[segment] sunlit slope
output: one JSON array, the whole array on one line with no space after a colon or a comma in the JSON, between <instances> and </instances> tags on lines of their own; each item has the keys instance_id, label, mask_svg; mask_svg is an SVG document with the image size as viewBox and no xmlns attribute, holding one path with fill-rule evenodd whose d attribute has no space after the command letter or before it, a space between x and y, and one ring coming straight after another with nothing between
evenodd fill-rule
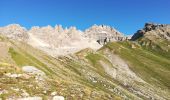
<instances>
[{"instance_id":1,"label":"sunlit slope","mask_svg":"<svg viewBox=\"0 0 170 100\"><path fill-rule=\"evenodd\" d=\"M115 100L128 99L136 100L143 99L155 99L164 100L169 99L170 92L168 83L170 82L169 77L168 79L170 68L169 57L169 52L166 50L161 48L158 44L154 43L150 45L144 45L145 43L150 41L142 40L133 42L129 41L108 43L100 49L98 51L94 51L89 48L82 50L78 52L73 55L63 56L55 58L50 56L43 52L30 46L23 42L14 41L1 36L0 41L0 51L4 51L0 55L0 69L1 67L0 76L0 89L8 92L2 92L0 98L21 98L34 96L38 96L44 99L52 99L53 95L50 95L55 92L57 93L54 95L63 96L67 100L92 99L96 100L107 99L105 100L111 99ZM29 73L23 69L28 66L32 66L38 69L37 73L29 72ZM163 53L159 52L162 51Z\"/></svg>"},{"instance_id":2,"label":"sunlit slope","mask_svg":"<svg viewBox=\"0 0 170 100\"><path fill-rule=\"evenodd\" d=\"M3 99L12 98L18 98L32 96L39 96L45 99L52 98L51 93L56 92L56 95L62 96L66 99L70 100L81 99L126 99L132 99L139 98L132 93L123 88L106 73L101 69L96 68L95 69L96 65L89 64L88 57L83 58L83 60L78 57L78 55L73 55L62 57L54 58L41 51L34 48L22 42L15 41L6 39L8 38L1 37L1 44L6 45L0 48L1 50L6 50L5 52L0 54L1 58L0 63L1 68L0 87L2 91L8 91L2 93L0 97ZM35 73L27 72L22 69L27 66L32 66L36 68L44 73L43 75Z\"/></svg>"},{"instance_id":3,"label":"sunlit slope","mask_svg":"<svg viewBox=\"0 0 170 100\"><path fill-rule=\"evenodd\" d=\"M166 90L167 95L165 95L162 91L162 96L165 96L165 98L169 98L168 96L170 93L170 78L169 80L170 72L170 52L166 50L163 49L168 47L157 44L150 41L149 42L147 45L147 42L149 41L144 40L146 41L139 40L138 42L125 42L109 43L99 50L99 52L104 52L102 51L108 50L113 53L117 55L123 59L128 65L129 67L136 75L149 84L152 85L155 90L159 90L156 92L159 94L161 94L162 89L165 93ZM146 45L142 44L145 42L146 44Z\"/></svg>"}]
</instances>

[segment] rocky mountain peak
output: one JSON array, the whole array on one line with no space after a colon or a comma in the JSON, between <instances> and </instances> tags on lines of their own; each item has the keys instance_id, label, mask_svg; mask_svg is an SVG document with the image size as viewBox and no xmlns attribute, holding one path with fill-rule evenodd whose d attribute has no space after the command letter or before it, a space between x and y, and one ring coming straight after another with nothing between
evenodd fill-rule
<instances>
[{"instance_id":1,"label":"rocky mountain peak","mask_svg":"<svg viewBox=\"0 0 170 100\"><path fill-rule=\"evenodd\" d=\"M0 28L0 33L3 35L7 36L7 37L12 39L23 40L28 38L28 34L25 32L27 32L26 28L23 27L18 24L10 24L10 25Z\"/></svg>"},{"instance_id":2,"label":"rocky mountain peak","mask_svg":"<svg viewBox=\"0 0 170 100\"><path fill-rule=\"evenodd\" d=\"M143 29L139 30L132 36L131 40L137 40L139 38L145 36L143 37L150 38L151 40L157 38L167 39L165 40L170 40L170 25L166 24L159 24L151 23L147 23L145 24Z\"/></svg>"},{"instance_id":3,"label":"rocky mountain peak","mask_svg":"<svg viewBox=\"0 0 170 100\"><path fill-rule=\"evenodd\" d=\"M63 25L56 25L54 29L56 30L54 31L63 32L64 30L62 26Z\"/></svg>"},{"instance_id":4,"label":"rocky mountain peak","mask_svg":"<svg viewBox=\"0 0 170 100\"><path fill-rule=\"evenodd\" d=\"M98 40L96 41L100 44L105 44L106 42L117 41L122 41L126 39L126 37L124 37L122 33L118 31L114 28L110 26L102 25L93 25L93 26L86 30L85 31L85 36L91 39L93 39Z\"/></svg>"},{"instance_id":5,"label":"rocky mountain peak","mask_svg":"<svg viewBox=\"0 0 170 100\"><path fill-rule=\"evenodd\" d=\"M14 31L27 31L27 29L26 28L21 26L18 24L12 24L8 25L4 27L0 28L3 29L8 30L11 31L9 30Z\"/></svg>"},{"instance_id":6,"label":"rocky mountain peak","mask_svg":"<svg viewBox=\"0 0 170 100\"><path fill-rule=\"evenodd\" d=\"M167 24L163 24L149 23L145 23L144 29L142 29L146 31L144 32L148 32L149 31L158 29L168 26Z\"/></svg>"},{"instance_id":7,"label":"rocky mountain peak","mask_svg":"<svg viewBox=\"0 0 170 100\"><path fill-rule=\"evenodd\" d=\"M86 30L85 31L85 32L92 31L98 31L96 32L106 31L115 32L115 31L119 33L121 33L117 31L117 30L110 26L104 25L95 25L97 24L94 25Z\"/></svg>"},{"instance_id":8,"label":"rocky mountain peak","mask_svg":"<svg viewBox=\"0 0 170 100\"><path fill-rule=\"evenodd\" d=\"M37 30L41 28L38 26L34 26L29 30Z\"/></svg>"}]
</instances>

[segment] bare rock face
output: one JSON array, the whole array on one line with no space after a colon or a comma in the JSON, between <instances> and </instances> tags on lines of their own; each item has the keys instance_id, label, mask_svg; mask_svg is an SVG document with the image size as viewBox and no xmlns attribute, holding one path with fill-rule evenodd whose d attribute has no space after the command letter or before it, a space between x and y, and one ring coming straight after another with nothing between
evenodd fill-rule
<instances>
[{"instance_id":1,"label":"bare rock face","mask_svg":"<svg viewBox=\"0 0 170 100\"><path fill-rule=\"evenodd\" d=\"M42 50L54 56L59 55L64 55L77 52L78 51L82 49L88 48L89 47L93 49L97 49L101 47L97 42L94 42L94 40L90 41L86 38L84 36L82 31L76 29L76 27L72 27L63 29L61 25L56 25L54 28L50 26L42 27L34 27L32 28L27 32L30 37L29 40L28 44L29 44Z\"/></svg>"},{"instance_id":2,"label":"bare rock face","mask_svg":"<svg viewBox=\"0 0 170 100\"><path fill-rule=\"evenodd\" d=\"M136 40L141 37L143 37L143 36L152 40L157 39L155 38L159 39L159 38L163 39L170 40L170 25L162 24L147 23L146 23L143 29L139 30L132 36L131 40Z\"/></svg>"},{"instance_id":3,"label":"bare rock face","mask_svg":"<svg viewBox=\"0 0 170 100\"><path fill-rule=\"evenodd\" d=\"M97 40L96 41L100 44L104 44L108 42L117 41L122 41L126 39L123 35L123 34L118 31L115 29L109 26L101 25L99 26L95 25L90 28L86 30L85 31L85 36L91 39Z\"/></svg>"},{"instance_id":4,"label":"bare rock face","mask_svg":"<svg viewBox=\"0 0 170 100\"><path fill-rule=\"evenodd\" d=\"M38 27L33 27L30 31L29 29L28 34L37 39L42 41L43 42L47 44L51 47L55 47L53 48L57 47L66 46L71 46L73 42L80 41L82 38L82 32L77 30L76 29L75 27L71 27L68 29L63 29L61 25L57 25L59 26L55 26L55 28L51 27L52 26L40 27L42 28Z\"/></svg>"},{"instance_id":5,"label":"bare rock face","mask_svg":"<svg viewBox=\"0 0 170 100\"><path fill-rule=\"evenodd\" d=\"M54 96L52 100L64 100L64 97L62 96Z\"/></svg>"},{"instance_id":6,"label":"bare rock face","mask_svg":"<svg viewBox=\"0 0 170 100\"><path fill-rule=\"evenodd\" d=\"M13 24L3 27L0 28L0 34L7 36L8 38L20 40L24 40L28 39L28 37L27 30L23 27L22 27L18 24Z\"/></svg>"},{"instance_id":7,"label":"bare rock face","mask_svg":"<svg viewBox=\"0 0 170 100\"><path fill-rule=\"evenodd\" d=\"M76 29L76 27L65 28L65 30L61 25L57 25L54 27L48 26L50 25L43 27L35 26L33 27L29 30L27 30L23 27L17 24L12 24L5 27L0 28L0 34L7 36L9 38L18 40L23 41L23 40L34 47L35 47L44 51L53 56L64 55L74 53L82 49L89 48L91 48L95 50L99 49L102 46L108 42L115 41L121 41L125 40L125 37L120 32L109 26L100 25L100 26L95 25L88 29L84 32Z\"/></svg>"}]
</instances>

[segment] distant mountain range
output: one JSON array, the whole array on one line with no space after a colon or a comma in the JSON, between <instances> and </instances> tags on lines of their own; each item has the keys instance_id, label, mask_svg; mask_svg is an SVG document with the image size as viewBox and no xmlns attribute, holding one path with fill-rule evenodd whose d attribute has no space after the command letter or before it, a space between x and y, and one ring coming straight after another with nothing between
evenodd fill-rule
<instances>
[{"instance_id":1,"label":"distant mountain range","mask_svg":"<svg viewBox=\"0 0 170 100\"><path fill-rule=\"evenodd\" d=\"M121 41L125 39L125 38L122 33L109 26L100 25L100 26L95 25L88 29L83 32L79 30L76 29L76 27L71 27L67 29L63 29L61 25L58 25L54 27L54 28L50 26L42 27L33 27L29 30L26 30L26 28L19 26L21 25L16 24L12 24L5 27L0 28L0 33L12 39L14 39L22 41L24 40L24 41L33 46L39 48L44 51L56 56L59 55L65 55L70 53L74 53L82 49L88 48L98 49L105 43L111 41ZM98 43L96 42L97 40L98 42Z\"/></svg>"},{"instance_id":2,"label":"distant mountain range","mask_svg":"<svg viewBox=\"0 0 170 100\"><path fill-rule=\"evenodd\" d=\"M169 100L170 98L170 44L170 25L149 23L146 23L143 28L139 30L131 37L126 36L117 30L109 26L103 25L95 25L84 31L81 31L73 27L63 29L61 25L58 25L54 27L49 26L43 27L33 27L29 30L17 24L13 24L0 28L0 100L40 100L44 99L51 100L110 100Z\"/></svg>"}]
</instances>

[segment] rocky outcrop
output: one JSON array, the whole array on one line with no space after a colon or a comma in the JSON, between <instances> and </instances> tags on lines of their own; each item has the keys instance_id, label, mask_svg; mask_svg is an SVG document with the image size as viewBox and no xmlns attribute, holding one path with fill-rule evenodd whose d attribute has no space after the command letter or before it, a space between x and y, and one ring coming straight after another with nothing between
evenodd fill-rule
<instances>
[{"instance_id":1,"label":"rocky outcrop","mask_svg":"<svg viewBox=\"0 0 170 100\"><path fill-rule=\"evenodd\" d=\"M35 74L41 76L45 76L45 73L42 71L33 66L23 66L22 68L23 72L31 74Z\"/></svg>"},{"instance_id":2,"label":"rocky outcrop","mask_svg":"<svg viewBox=\"0 0 170 100\"><path fill-rule=\"evenodd\" d=\"M20 40L20 41L23 40L21 41L28 39L29 37L27 33L27 32L26 28L22 27L18 24L13 24L3 27L0 28L0 34L7 36L8 38Z\"/></svg>"},{"instance_id":3,"label":"rocky outcrop","mask_svg":"<svg viewBox=\"0 0 170 100\"><path fill-rule=\"evenodd\" d=\"M146 23L143 29L139 30L132 36L131 40L134 40L132 41L139 39L139 38L144 36L148 38L163 38L169 40L170 40L170 25L164 24L158 24L150 23Z\"/></svg>"},{"instance_id":4,"label":"rocky outcrop","mask_svg":"<svg viewBox=\"0 0 170 100\"><path fill-rule=\"evenodd\" d=\"M64 100L64 97L62 96L54 96L52 100Z\"/></svg>"},{"instance_id":5,"label":"rocky outcrop","mask_svg":"<svg viewBox=\"0 0 170 100\"><path fill-rule=\"evenodd\" d=\"M60 25L56 25L54 28L50 26L44 27L36 27L30 28L32 29L28 31L29 37L30 35L29 41L28 43L33 46L38 48L54 56L70 54L70 53L74 53L82 49L87 48L89 47L93 49L97 49L101 47L98 43L93 40L90 41L86 38L84 36L82 31L76 29L76 27L65 28L65 29Z\"/></svg>"},{"instance_id":6,"label":"rocky outcrop","mask_svg":"<svg viewBox=\"0 0 170 100\"><path fill-rule=\"evenodd\" d=\"M93 25L93 26L86 30L85 31L85 36L89 38L89 39L93 39L97 41L98 43L102 45L107 43L108 42L118 41L122 41L126 39L126 37L121 33L115 29L109 26L101 25L97 26L99 25Z\"/></svg>"}]
</instances>

